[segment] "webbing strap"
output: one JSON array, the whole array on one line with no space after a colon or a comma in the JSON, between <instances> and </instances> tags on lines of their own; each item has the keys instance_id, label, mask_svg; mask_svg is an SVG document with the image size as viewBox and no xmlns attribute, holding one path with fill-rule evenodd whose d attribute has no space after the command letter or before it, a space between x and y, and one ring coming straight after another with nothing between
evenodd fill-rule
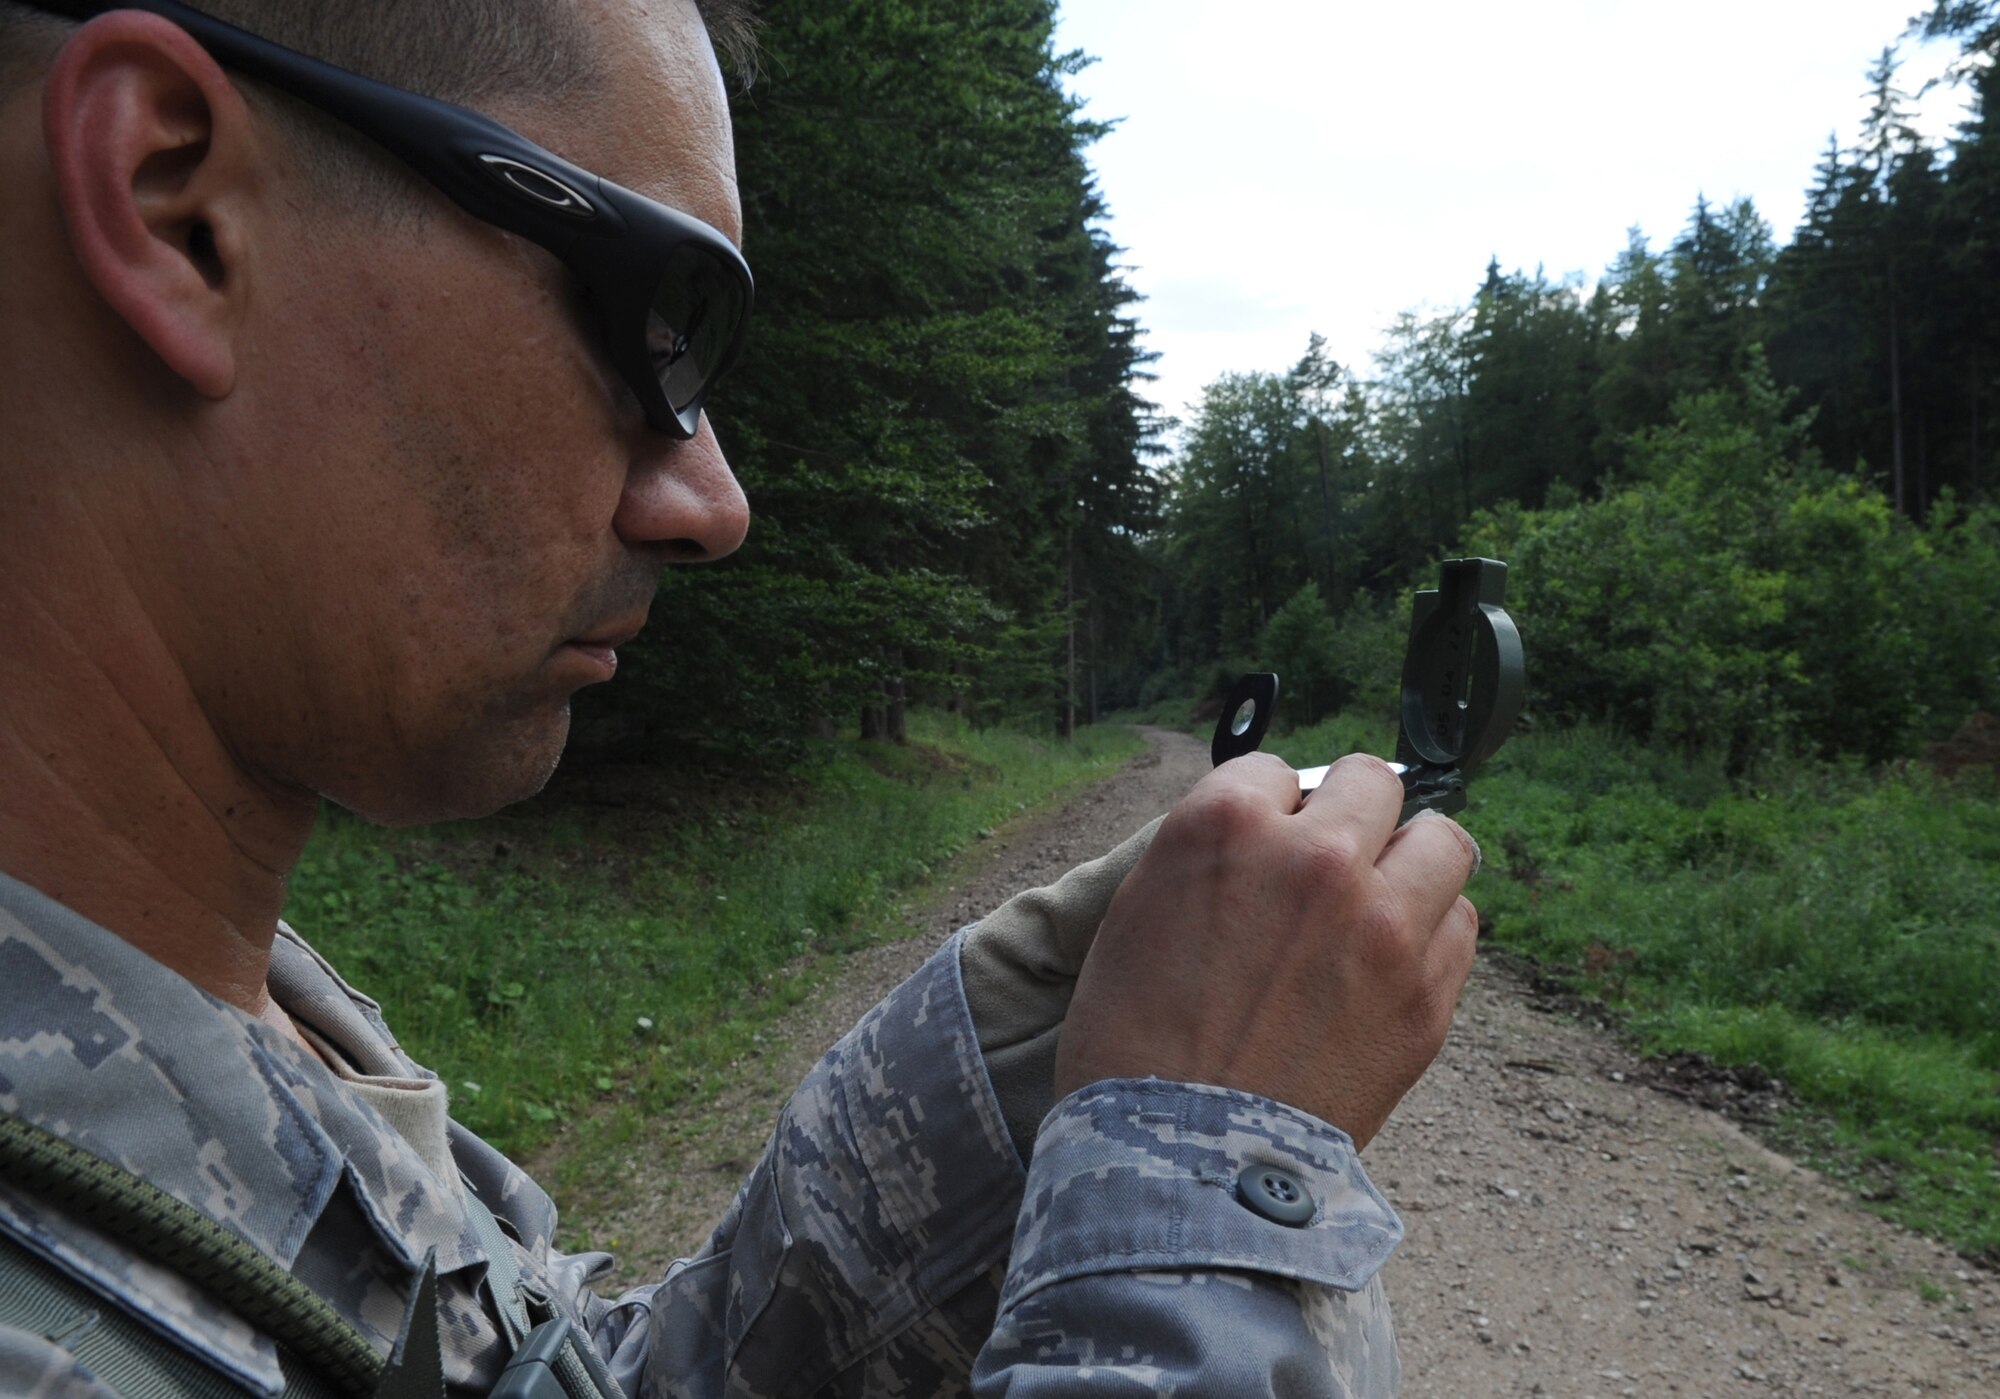
<instances>
[{"instance_id":1,"label":"webbing strap","mask_svg":"<svg viewBox=\"0 0 2000 1399\"><path fill-rule=\"evenodd\" d=\"M535 1326L512 1247L489 1209L480 1201L468 1182L465 1191L466 1208L490 1260L484 1283L506 1330L512 1347L518 1350ZM624 1399L622 1391L610 1374L585 1333L573 1322L566 1322L565 1344L554 1360L553 1371L571 1399ZM552 1304L543 1305L552 1318L559 1316Z\"/></svg>"},{"instance_id":2,"label":"webbing strap","mask_svg":"<svg viewBox=\"0 0 2000 1399\"><path fill-rule=\"evenodd\" d=\"M392 1357L385 1363L362 1333L290 1273L240 1236L132 1173L11 1115L0 1113L0 1177L130 1246L134 1252L200 1286L276 1342L285 1379L284 1399L443 1399L435 1255L427 1256ZM0 1324L39 1335L66 1349L124 1399L224 1399L247 1392L207 1364L73 1279L55 1263L0 1232ZM490 1211L469 1191L466 1206L490 1261L484 1282L515 1351L530 1331L529 1301L511 1247ZM565 1320L565 1341L553 1370L570 1399L624 1399L582 1329Z\"/></svg>"},{"instance_id":3,"label":"webbing strap","mask_svg":"<svg viewBox=\"0 0 2000 1399\"><path fill-rule=\"evenodd\" d=\"M290 1272L239 1235L143 1179L21 1119L0 1112L0 1177L204 1289L323 1377L337 1394L373 1396L386 1366L366 1337Z\"/></svg>"},{"instance_id":4,"label":"webbing strap","mask_svg":"<svg viewBox=\"0 0 2000 1399\"><path fill-rule=\"evenodd\" d=\"M489 1260L483 1283L499 1315L511 1349L518 1348L532 1328L522 1293L519 1268L509 1243L495 1218L467 1183L463 1193L467 1211Z\"/></svg>"},{"instance_id":5,"label":"webbing strap","mask_svg":"<svg viewBox=\"0 0 2000 1399\"><path fill-rule=\"evenodd\" d=\"M0 1231L0 1324L50 1341L68 1351L104 1386L125 1399L244 1399L250 1392L68 1275L57 1264ZM285 1376L284 1399L344 1399L340 1394L284 1352L279 1353Z\"/></svg>"}]
</instances>

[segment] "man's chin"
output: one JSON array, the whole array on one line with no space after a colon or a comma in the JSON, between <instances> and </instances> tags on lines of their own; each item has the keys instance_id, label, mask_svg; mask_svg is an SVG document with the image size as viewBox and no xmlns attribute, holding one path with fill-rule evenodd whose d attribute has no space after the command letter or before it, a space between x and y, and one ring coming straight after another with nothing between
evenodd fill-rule
<instances>
[{"instance_id":1,"label":"man's chin","mask_svg":"<svg viewBox=\"0 0 2000 1399\"><path fill-rule=\"evenodd\" d=\"M547 785L561 757L569 733L570 711L566 701L557 711L484 732L446 751L406 765L380 782L346 791L325 791L324 796L373 823L395 828L483 817L535 796Z\"/></svg>"}]
</instances>

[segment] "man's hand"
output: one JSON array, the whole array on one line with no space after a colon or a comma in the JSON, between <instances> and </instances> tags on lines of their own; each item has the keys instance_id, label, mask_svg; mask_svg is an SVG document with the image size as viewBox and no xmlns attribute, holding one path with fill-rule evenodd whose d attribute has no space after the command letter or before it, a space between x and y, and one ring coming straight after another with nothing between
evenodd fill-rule
<instances>
[{"instance_id":1,"label":"man's hand","mask_svg":"<svg viewBox=\"0 0 2000 1399\"><path fill-rule=\"evenodd\" d=\"M1474 845L1453 821L1426 813L1398 830L1403 788L1386 763L1365 754L1345 757L1303 807L1294 771L1271 754L1252 754L1216 768L1177 806L1111 902L1077 983L1057 1053L1056 1095L1105 1079L1153 1076L1251 1091L1308 1111L1366 1145L1441 1048L1474 956L1478 916L1460 892L1473 867Z\"/></svg>"}]
</instances>

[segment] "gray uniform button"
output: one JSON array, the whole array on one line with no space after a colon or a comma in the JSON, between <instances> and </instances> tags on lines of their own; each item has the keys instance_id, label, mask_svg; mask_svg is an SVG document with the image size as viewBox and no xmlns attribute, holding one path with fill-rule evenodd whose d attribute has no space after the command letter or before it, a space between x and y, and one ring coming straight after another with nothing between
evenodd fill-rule
<instances>
[{"instance_id":1,"label":"gray uniform button","mask_svg":"<svg viewBox=\"0 0 2000 1399\"><path fill-rule=\"evenodd\" d=\"M1309 1222L1316 1213L1316 1204L1300 1180L1290 1172L1273 1166L1253 1164L1240 1173L1237 1184L1239 1200L1250 1210L1274 1222L1291 1227L1300 1227Z\"/></svg>"}]
</instances>

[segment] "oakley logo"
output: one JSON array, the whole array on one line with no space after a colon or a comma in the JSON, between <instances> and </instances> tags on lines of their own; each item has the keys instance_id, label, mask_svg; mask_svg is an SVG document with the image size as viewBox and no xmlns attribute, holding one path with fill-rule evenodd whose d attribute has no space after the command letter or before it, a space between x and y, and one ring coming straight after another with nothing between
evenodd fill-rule
<instances>
[{"instance_id":1,"label":"oakley logo","mask_svg":"<svg viewBox=\"0 0 2000 1399\"><path fill-rule=\"evenodd\" d=\"M492 154L482 154L479 158L489 171L517 191L554 210L580 218L593 218L596 211L583 194L543 171L509 158Z\"/></svg>"}]
</instances>

